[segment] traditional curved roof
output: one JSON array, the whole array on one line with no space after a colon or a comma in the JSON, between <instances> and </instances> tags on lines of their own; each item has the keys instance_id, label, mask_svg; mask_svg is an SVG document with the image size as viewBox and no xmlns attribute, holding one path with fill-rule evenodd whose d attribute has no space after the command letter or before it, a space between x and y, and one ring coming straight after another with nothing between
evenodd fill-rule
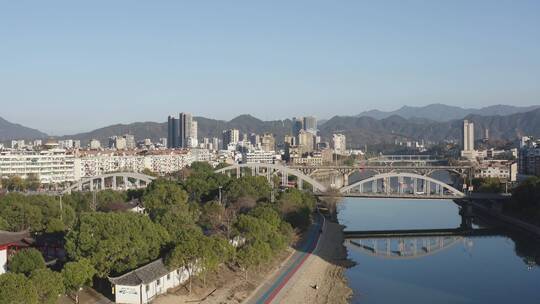
<instances>
[{"instance_id":1,"label":"traditional curved roof","mask_svg":"<svg viewBox=\"0 0 540 304\"><path fill-rule=\"evenodd\" d=\"M30 234L29 230L19 231L20 232L1 231L0 229L0 247L4 247L8 245L21 246L27 246L33 243L33 239Z\"/></svg>"}]
</instances>

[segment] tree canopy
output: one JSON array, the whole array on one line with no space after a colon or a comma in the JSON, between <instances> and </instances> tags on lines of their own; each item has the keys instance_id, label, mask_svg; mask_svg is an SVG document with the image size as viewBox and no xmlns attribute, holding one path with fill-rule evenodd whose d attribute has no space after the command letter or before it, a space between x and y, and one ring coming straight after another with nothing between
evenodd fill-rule
<instances>
[{"instance_id":1,"label":"tree canopy","mask_svg":"<svg viewBox=\"0 0 540 304\"><path fill-rule=\"evenodd\" d=\"M37 292L38 296L39 303L50 304L57 303L58 298L65 293L64 281L61 273L50 270L46 268L41 269L37 269L31 273L30 280L35 287Z\"/></svg>"},{"instance_id":2,"label":"tree canopy","mask_svg":"<svg viewBox=\"0 0 540 304\"><path fill-rule=\"evenodd\" d=\"M169 235L163 227L154 223L146 216L134 213L107 213L96 212L81 214L79 221L66 236L66 251L72 259L77 260L84 258L88 258L97 271L98 277L104 277L112 273L118 273L135 268L156 259L159 255L163 245L169 241Z\"/></svg>"},{"instance_id":3,"label":"tree canopy","mask_svg":"<svg viewBox=\"0 0 540 304\"><path fill-rule=\"evenodd\" d=\"M23 249L17 252L11 259L8 265L8 269L12 272L16 273L20 273L28 275L33 271L38 269L42 269L46 267L44 259L41 252L33 248L29 248L27 249Z\"/></svg>"},{"instance_id":4,"label":"tree canopy","mask_svg":"<svg viewBox=\"0 0 540 304\"><path fill-rule=\"evenodd\" d=\"M7 273L0 275L0 304L38 304L38 295L36 290L34 286L28 279L25 275L21 274L13 273Z\"/></svg>"}]
</instances>

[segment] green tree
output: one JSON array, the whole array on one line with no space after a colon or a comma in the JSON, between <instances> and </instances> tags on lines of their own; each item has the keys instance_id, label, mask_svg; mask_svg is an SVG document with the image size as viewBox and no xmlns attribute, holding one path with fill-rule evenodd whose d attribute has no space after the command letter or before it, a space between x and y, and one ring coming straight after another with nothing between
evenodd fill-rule
<instances>
[{"instance_id":1,"label":"green tree","mask_svg":"<svg viewBox=\"0 0 540 304\"><path fill-rule=\"evenodd\" d=\"M48 233L52 233L61 232L65 231L66 228L64 224L61 220L56 218L51 218L53 219L50 219L46 226L45 232Z\"/></svg>"},{"instance_id":2,"label":"green tree","mask_svg":"<svg viewBox=\"0 0 540 304\"><path fill-rule=\"evenodd\" d=\"M153 181L146 189L145 193L143 196L143 202L151 217L155 218L166 211L168 209L172 207L185 207L187 211L187 200L188 196L181 186L171 181L160 179Z\"/></svg>"},{"instance_id":3,"label":"green tree","mask_svg":"<svg viewBox=\"0 0 540 304\"><path fill-rule=\"evenodd\" d=\"M232 179L229 184L225 188L225 196L228 202L234 201L242 197L250 197L254 198L258 201L260 200L264 200L268 201L272 190L270 185L265 177L261 176L246 176L236 179Z\"/></svg>"},{"instance_id":4,"label":"green tree","mask_svg":"<svg viewBox=\"0 0 540 304\"><path fill-rule=\"evenodd\" d=\"M38 190L41 185L41 183L38 175L33 173L31 173L27 175L26 180L24 180L25 188L31 190L31 191L35 191Z\"/></svg>"},{"instance_id":5,"label":"green tree","mask_svg":"<svg viewBox=\"0 0 540 304\"><path fill-rule=\"evenodd\" d=\"M25 275L21 274L13 273L7 273L0 275L0 304L38 304L38 295L34 286L28 279Z\"/></svg>"},{"instance_id":6,"label":"green tree","mask_svg":"<svg viewBox=\"0 0 540 304\"><path fill-rule=\"evenodd\" d=\"M216 201L211 201L204 204L201 209L201 215L199 219L199 223L204 229L216 231L224 224L225 216L225 209L223 205Z\"/></svg>"},{"instance_id":7,"label":"green tree","mask_svg":"<svg viewBox=\"0 0 540 304\"><path fill-rule=\"evenodd\" d=\"M216 199L219 194L219 187L223 188L229 183L230 179L227 175L214 173L214 170L210 164L206 162L194 162L189 169L189 173L183 182L183 185L185 189L190 195L191 200L199 202L205 202Z\"/></svg>"},{"instance_id":8,"label":"green tree","mask_svg":"<svg viewBox=\"0 0 540 304\"><path fill-rule=\"evenodd\" d=\"M295 227L302 229L306 229L310 225L312 220L311 216L315 208L316 202L315 197L311 194L294 189L289 189L280 195L278 203L279 209L285 219Z\"/></svg>"},{"instance_id":9,"label":"green tree","mask_svg":"<svg viewBox=\"0 0 540 304\"><path fill-rule=\"evenodd\" d=\"M245 279L248 280L248 272L252 267L259 266L264 263L270 260L272 255L272 251L269 244L258 240L253 243L245 245L240 248L236 256L237 262L244 271L245 275Z\"/></svg>"},{"instance_id":10,"label":"green tree","mask_svg":"<svg viewBox=\"0 0 540 304\"><path fill-rule=\"evenodd\" d=\"M474 187L475 191L485 193L500 193L504 191L504 185L499 178L493 178L487 177L489 178L476 178L472 180L472 184Z\"/></svg>"},{"instance_id":11,"label":"green tree","mask_svg":"<svg viewBox=\"0 0 540 304\"><path fill-rule=\"evenodd\" d=\"M26 188L23 187L25 186L24 181L20 176L10 176L10 177L2 179L2 186L3 188L8 190L9 191L22 191Z\"/></svg>"},{"instance_id":12,"label":"green tree","mask_svg":"<svg viewBox=\"0 0 540 304\"><path fill-rule=\"evenodd\" d=\"M9 228L9 224L4 218L0 217L0 230L8 230Z\"/></svg>"},{"instance_id":13,"label":"green tree","mask_svg":"<svg viewBox=\"0 0 540 304\"><path fill-rule=\"evenodd\" d=\"M82 287L91 285L94 274L95 275L96 271L88 259L81 259L76 262L69 262L65 264L62 270L62 275L64 283L65 288L69 291L75 293L76 303L79 303L79 292Z\"/></svg>"},{"instance_id":14,"label":"green tree","mask_svg":"<svg viewBox=\"0 0 540 304\"><path fill-rule=\"evenodd\" d=\"M191 230L185 230L180 234L178 243L166 258L166 264L170 267L174 268L185 267L189 274L189 291L191 294L192 286L192 280L196 268L200 266L195 262L199 259L204 259L204 255L208 253L204 250L206 239L202 233L197 233Z\"/></svg>"},{"instance_id":15,"label":"green tree","mask_svg":"<svg viewBox=\"0 0 540 304\"><path fill-rule=\"evenodd\" d=\"M203 282L206 283L206 275L217 270L220 264L231 261L235 255L235 249L230 242L226 239L222 237L218 236L213 236L211 237L205 237L201 244L201 248L202 256L198 260L201 265L201 274L203 278Z\"/></svg>"},{"instance_id":16,"label":"green tree","mask_svg":"<svg viewBox=\"0 0 540 304\"><path fill-rule=\"evenodd\" d=\"M46 267L44 259L41 253L37 250L33 248L29 248L18 251L11 259L8 265L9 271L16 273L20 273L28 275L33 271L38 269L42 269Z\"/></svg>"},{"instance_id":17,"label":"green tree","mask_svg":"<svg viewBox=\"0 0 540 304\"><path fill-rule=\"evenodd\" d=\"M38 296L39 303L52 304L56 303L60 296L65 293L65 289L62 274L45 268L41 269L37 269L31 273L30 280L35 287L37 292Z\"/></svg>"},{"instance_id":18,"label":"green tree","mask_svg":"<svg viewBox=\"0 0 540 304\"><path fill-rule=\"evenodd\" d=\"M65 248L69 256L76 261L86 257L97 270L97 275L102 278L112 273L116 274L132 269L156 259L159 255L163 246L169 242L169 235L163 227L151 221L147 216L129 212L121 213L107 213L96 212L81 214L78 222L67 235Z\"/></svg>"},{"instance_id":19,"label":"green tree","mask_svg":"<svg viewBox=\"0 0 540 304\"><path fill-rule=\"evenodd\" d=\"M183 206L170 207L164 211L153 220L163 227L168 233L172 242L177 244L184 230L191 230L200 232L200 227L196 224L196 220L198 217L198 205L191 203L187 207Z\"/></svg>"}]
</instances>

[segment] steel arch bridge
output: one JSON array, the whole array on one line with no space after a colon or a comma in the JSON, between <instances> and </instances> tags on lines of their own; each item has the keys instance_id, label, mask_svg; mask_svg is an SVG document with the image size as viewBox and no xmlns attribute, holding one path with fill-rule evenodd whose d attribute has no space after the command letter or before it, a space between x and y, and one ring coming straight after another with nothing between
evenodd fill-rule
<instances>
[{"instance_id":1,"label":"steel arch bridge","mask_svg":"<svg viewBox=\"0 0 540 304\"><path fill-rule=\"evenodd\" d=\"M70 193L74 191L85 191L104 190L108 189L115 190L123 190L144 188L150 184L155 178L155 177L139 173L123 172L112 173L89 177L85 177L80 180L63 191L63 193Z\"/></svg>"},{"instance_id":2,"label":"steel arch bridge","mask_svg":"<svg viewBox=\"0 0 540 304\"><path fill-rule=\"evenodd\" d=\"M305 174L298 170L281 165L258 163L249 163L245 164L236 164L219 169L214 172L219 173L226 173L230 175L232 171L235 172L238 179L245 173L245 169L249 169L252 176L266 176L270 182L272 176L281 176L281 185L288 185L288 176L295 176L298 181L298 186L301 190L304 182L309 183L313 188L314 192L320 192L322 193L327 191L327 187L318 181L306 174Z\"/></svg>"},{"instance_id":3,"label":"steel arch bridge","mask_svg":"<svg viewBox=\"0 0 540 304\"><path fill-rule=\"evenodd\" d=\"M389 196L429 198L439 197L444 198L460 198L465 197L465 194L457 189L443 182L428 176L405 172L389 172L375 175L339 189L341 194L355 196ZM397 179L396 187L392 187L391 179Z\"/></svg>"}]
</instances>

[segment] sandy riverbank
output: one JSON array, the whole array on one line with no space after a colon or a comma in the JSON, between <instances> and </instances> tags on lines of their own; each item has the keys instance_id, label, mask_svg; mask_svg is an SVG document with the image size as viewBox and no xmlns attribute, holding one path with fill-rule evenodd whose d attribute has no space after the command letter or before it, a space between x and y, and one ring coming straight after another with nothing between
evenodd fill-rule
<instances>
[{"instance_id":1,"label":"sandy riverbank","mask_svg":"<svg viewBox=\"0 0 540 304\"><path fill-rule=\"evenodd\" d=\"M317 248L279 294L273 303L308 303L312 304L341 303L348 303L348 299L352 296L352 291L348 286L344 274L345 268L352 264L347 258L346 249L343 245L343 226L327 220L325 229ZM251 271L247 282L242 273L222 266L218 274L208 277L207 281L212 283L204 286L199 279L195 280L191 294L183 287L157 298L153 303L160 304L199 303L212 304L241 303L249 297L257 288L261 284L273 276L286 259L293 253L294 249L290 248L270 264L263 267L258 271ZM318 285L316 290L311 286Z\"/></svg>"},{"instance_id":2,"label":"sandy riverbank","mask_svg":"<svg viewBox=\"0 0 540 304\"><path fill-rule=\"evenodd\" d=\"M350 289L344 276L344 272L347 267L351 266L351 262L347 258L347 254L346 249L343 245L343 226L333 222L327 221L325 231L320 240L317 248L314 253L310 256L303 266L291 279L285 288L276 299L275 303L305 303L316 304L339 303L347 303L352 295L352 290ZM317 285L317 289L312 288Z\"/></svg>"}]
</instances>

